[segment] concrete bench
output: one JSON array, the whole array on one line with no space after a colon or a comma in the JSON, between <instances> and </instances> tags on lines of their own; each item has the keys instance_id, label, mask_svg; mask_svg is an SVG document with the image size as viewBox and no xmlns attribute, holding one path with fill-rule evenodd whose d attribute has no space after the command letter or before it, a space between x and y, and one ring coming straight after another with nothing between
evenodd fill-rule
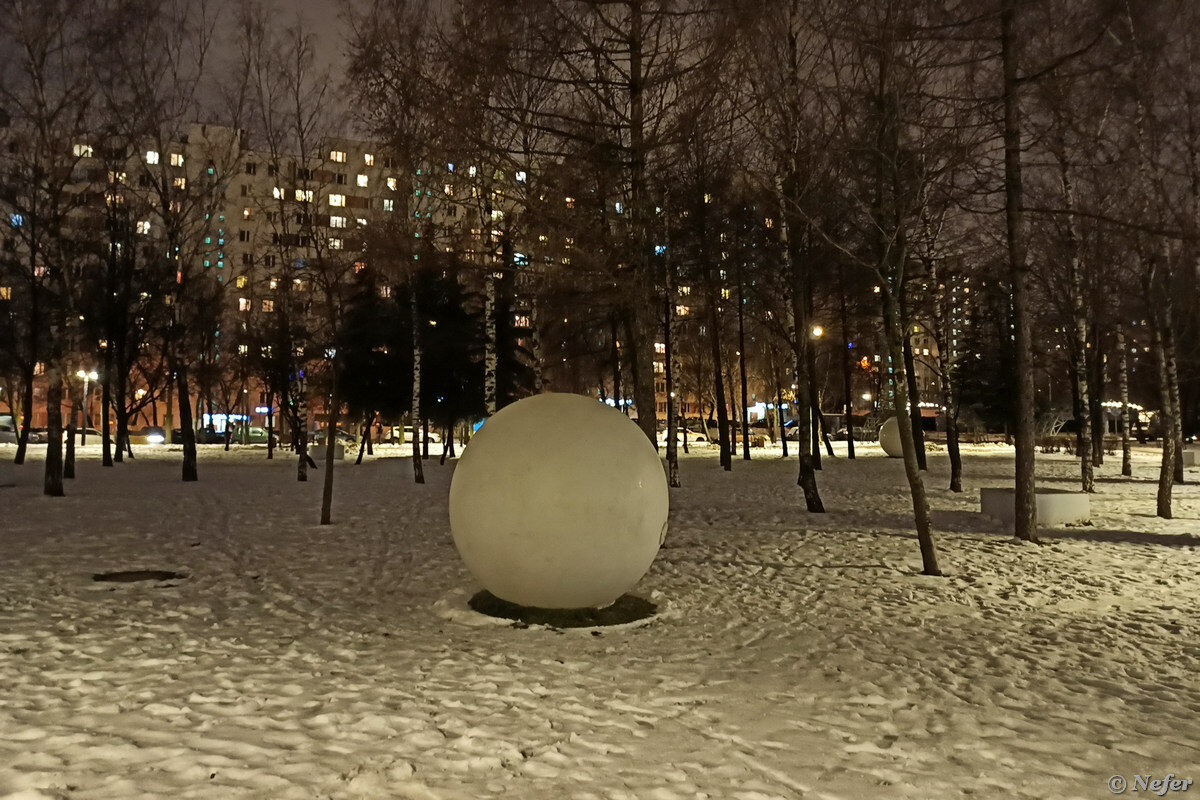
<instances>
[{"instance_id":1,"label":"concrete bench","mask_svg":"<svg viewBox=\"0 0 1200 800\"><path fill-rule=\"evenodd\" d=\"M1200 459L1198 459L1198 451L1185 449L1181 453L1183 467L1193 467L1200 466Z\"/></svg>"},{"instance_id":2,"label":"concrete bench","mask_svg":"<svg viewBox=\"0 0 1200 800\"><path fill-rule=\"evenodd\" d=\"M1057 489L1036 489L1037 521L1038 526L1055 527L1090 522L1090 495L1086 492ZM981 513L996 518L1010 526L1014 524L1015 516L1015 489L1011 488L991 487L980 490Z\"/></svg>"}]
</instances>

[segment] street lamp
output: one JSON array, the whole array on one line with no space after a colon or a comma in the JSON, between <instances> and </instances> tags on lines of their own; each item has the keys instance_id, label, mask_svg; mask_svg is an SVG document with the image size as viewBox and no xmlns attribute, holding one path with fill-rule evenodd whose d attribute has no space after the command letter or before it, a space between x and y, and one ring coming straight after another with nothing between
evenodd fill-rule
<instances>
[{"instance_id":1,"label":"street lamp","mask_svg":"<svg viewBox=\"0 0 1200 800\"><path fill-rule=\"evenodd\" d=\"M80 442L81 446L86 445L86 432L88 424L89 387L91 381L95 381L98 377L97 372L93 370L86 372L82 369L77 372L77 377L81 378L84 382L83 405L83 427L80 434Z\"/></svg>"},{"instance_id":2,"label":"street lamp","mask_svg":"<svg viewBox=\"0 0 1200 800\"><path fill-rule=\"evenodd\" d=\"M813 325L811 329L811 334L814 338L818 338L824 335L824 330L822 326L818 325Z\"/></svg>"}]
</instances>

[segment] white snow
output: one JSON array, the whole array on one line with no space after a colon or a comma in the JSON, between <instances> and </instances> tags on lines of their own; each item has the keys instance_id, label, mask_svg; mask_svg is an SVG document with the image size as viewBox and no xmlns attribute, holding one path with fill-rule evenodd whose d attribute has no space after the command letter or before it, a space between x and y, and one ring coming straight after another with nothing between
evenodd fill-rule
<instances>
[{"instance_id":1,"label":"white snow","mask_svg":"<svg viewBox=\"0 0 1200 800\"><path fill-rule=\"evenodd\" d=\"M807 515L795 483L796 463L767 448L724 474L707 446L682 459L683 489L672 490L669 538L636 592L661 604L658 616L629 626L584 630L520 629L470 612L465 603L476 588L453 549L446 504L452 466L426 462L427 485L415 486L402 451L386 447L361 466L339 463L333 526L318 526L321 476L299 485L291 458L266 463L263 449L202 447L199 483L180 483L177 451L145 449L134 462L105 470L89 445L64 499L40 495L40 462L17 469L18 487L0 489L0 799L319 798L664 800L801 798L1099 798L1114 774L1200 779L1200 617L1200 469L1175 491L1175 520L1154 517L1156 452L1138 451L1133 481L1119 478L1119 456L1100 468L1090 526L1043 531L1045 546L1018 543L979 510L979 488L1011 481L1012 450L1001 446L967 447L964 494L948 493L946 455L931 453L928 481L945 578L921 577L902 465L867 445L858 460L827 459L818 479L828 514ZM1038 456L1043 485L1071 489L1077 467L1067 455ZM141 569L187 572L184 579L128 583L93 582L93 573Z\"/></svg>"}]
</instances>

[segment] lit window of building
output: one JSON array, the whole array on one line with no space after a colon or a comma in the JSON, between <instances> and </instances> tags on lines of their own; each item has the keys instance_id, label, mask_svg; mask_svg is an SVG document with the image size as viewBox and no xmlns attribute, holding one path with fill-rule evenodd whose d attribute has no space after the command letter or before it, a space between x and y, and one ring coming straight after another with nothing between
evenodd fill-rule
<instances>
[{"instance_id":1,"label":"lit window of building","mask_svg":"<svg viewBox=\"0 0 1200 800\"><path fill-rule=\"evenodd\" d=\"M274 299L262 299L262 311L265 312L270 313L274 311Z\"/></svg>"},{"instance_id":2,"label":"lit window of building","mask_svg":"<svg viewBox=\"0 0 1200 800\"><path fill-rule=\"evenodd\" d=\"M346 196L342 194L329 194L329 205L333 207L344 207L346 204Z\"/></svg>"},{"instance_id":3,"label":"lit window of building","mask_svg":"<svg viewBox=\"0 0 1200 800\"><path fill-rule=\"evenodd\" d=\"M330 216L330 227L335 228L347 228L347 218L343 216L335 216Z\"/></svg>"},{"instance_id":4,"label":"lit window of building","mask_svg":"<svg viewBox=\"0 0 1200 800\"><path fill-rule=\"evenodd\" d=\"M235 284L237 288L244 288L247 284L247 276L238 276L236 279Z\"/></svg>"},{"instance_id":5,"label":"lit window of building","mask_svg":"<svg viewBox=\"0 0 1200 800\"><path fill-rule=\"evenodd\" d=\"M515 180L520 183L526 182L527 178L527 174L524 170L520 170L515 172Z\"/></svg>"},{"instance_id":6,"label":"lit window of building","mask_svg":"<svg viewBox=\"0 0 1200 800\"><path fill-rule=\"evenodd\" d=\"M174 187L178 189L182 190L186 189L186 178L181 176L174 178L173 183Z\"/></svg>"},{"instance_id":7,"label":"lit window of building","mask_svg":"<svg viewBox=\"0 0 1200 800\"><path fill-rule=\"evenodd\" d=\"M244 207L243 212L243 219L250 219L252 215L252 209L248 207Z\"/></svg>"},{"instance_id":8,"label":"lit window of building","mask_svg":"<svg viewBox=\"0 0 1200 800\"><path fill-rule=\"evenodd\" d=\"M396 190L397 186L397 181L395 177L388 177L386 180L386 184L389 190Z\"/></svg>"},{"instance_id":9,"label":"lit window of building","mask_svg":"<svg viewBox=\"0 0 1200 800\"><path fill-rule=\"evenodd\" d=\"M331 150L329 156L329 160L337 163L345 163L347 157L345 151L335 150Z\"/></svg>"},{"instance_id":10,"label":"lit window of building","mask_svg":"<svg viewBox=\"0 0 1200 800\"><path fill-rule=\"evenodd\" d=\"M277 186L273 188L273 198L277 200L283 199L284 195L283 189Z\"/></svg>"},{"instance_id":11,"label":"lit window of building","mask_svg":"<svg viewBox=\"0 0 1200 800\"><path fill-rule=\"evenodd\" d=\"M251 302L248 298L240 297L238 303L239 311L246 312L250 311L251 307Z\"/></svg>"},{"instance_id":12,"label":"lit window of building","mask_svg":"<svg viewBox=\"0 0 1200 800\"><path fill-rule=\"evenodd\" d=\"M170 162L171 166L178 167L182 167L184 164L184 156L180 153L171 153L170 156Z\"/></svg>"},{"instance_id":13,"label":"lit window of building","mask_svg":"<svg viewBox=\"0 0 1200 800\"><path fill-rule=\"evenodd\" d=\"M374 155L369 153L365 153L363 157L364 159L364 164L367 166L373 166L375 163L375 159Z\"/></svg>"},{"instance_id":14,"label":"lit window of building","mask_svg":"<svg viewBox=\"0 0 1200 800\"><path fill-rule=\"evenodd\" d=\"M149 165L156 165L160 163L160 155L159 151L149 150L145 154L145 162Z\"/></svg>"},{"instance_id":15,"label":"lit window of building","mask_svg":"<svg viewBox=\"0 0 1200 800\"><path fill-rule=\"evenodd\" d=\"M91 157L93 154L93 147L84 143L78 143L73 145L72 152L75 157Z\"/></svg>"},{"instance_id":16,"label":"lit window of building","mask_svg":"<svg viewBox=\"0 0 1200 800\"><path fill-rule=\"evenodd\" d=\"M314 197L314 191L310 189L295 189L295 200L298 202L312 202Z\"/></svg>"},{"instance_id":17,"label":"lit window of building","mask_svg":"<svg viewBox=\"0 0 1200 800\"><path fill-rule=\"evenodd\" d=\"M136 223L136 231L138 234L145 235L149 234L151 229L151 224L149 220L141 220Z\"/></svg>"},{"instance_id":18,"label":"lit window of building","mask_svg":"<svg viewBox=\"0 0 1200 800\"><path fill-rule=\"evenodd\" d=\"M364 174L357 174L357 186L364 188L368 187L369 181L368 175Z\"/></svg>"},{"instance_id":19,"label":"lit window of building","mask_svg":"<svg viewBox=\"0 0 1200 800\"><path fill-rule=\"evenodd\" d=\"M328 241L329 248L332 250L339 250L343 249L343 241L339 238L330 238Z\"/></svg>"},{"instance_id":20,"label":"lit window of building","mask_svg":"<svg viewBox=\"0 0 1200 800\"><path fill-rule=\"evenodd\" d=\"M390 199L383 199L382 204L384 211L389 212L394 212L394 200Z\"/></svg>"}]
</instances>

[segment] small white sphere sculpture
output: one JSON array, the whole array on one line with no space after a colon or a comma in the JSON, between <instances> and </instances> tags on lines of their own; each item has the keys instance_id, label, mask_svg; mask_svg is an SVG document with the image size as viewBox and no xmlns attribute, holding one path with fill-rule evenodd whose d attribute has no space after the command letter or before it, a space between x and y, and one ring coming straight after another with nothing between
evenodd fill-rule
<instances>
[{"instance_id":1,"label":"small white sphere sculpture","mask_svg":"<svg viewBox=\"0 0 1200 800\"><path fill-rule=\"evenodd\" d=\"M665 536L668 511L668 489L664 471L654 448L640 428L620 412L590 397L552 392L523 399L497 412L471 439L455 469L449 496L450 522L455 545L471 573L496 597L519 605L546 608L604 607L614 602L646 574Z\"/></svg>"},{"instance_id":2,"label":"small white sphere sculpture","mask_svg":"<svg viewBox=\"0 0 1200 800\"><path fill-rule=\"evenodd\" d=\"M897 416L889 416L880 428L878 437L879 443L885 454L892 458L903 458L903 451Z\"/></svg>"}]
</instances>

